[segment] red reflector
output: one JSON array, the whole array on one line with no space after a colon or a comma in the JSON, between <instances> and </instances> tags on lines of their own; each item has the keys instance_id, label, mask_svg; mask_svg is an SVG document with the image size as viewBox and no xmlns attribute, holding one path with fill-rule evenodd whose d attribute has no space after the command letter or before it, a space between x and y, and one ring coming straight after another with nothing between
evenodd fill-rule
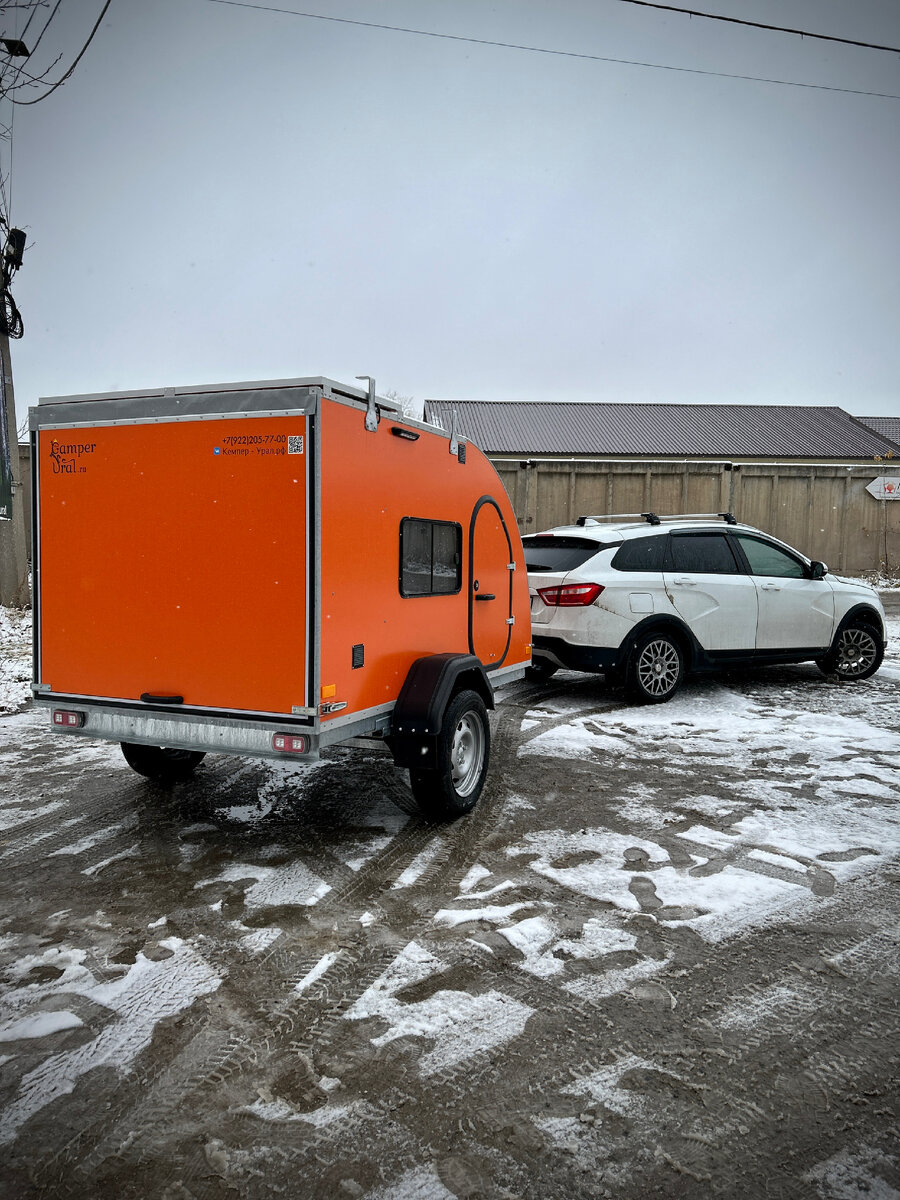
<instances>
[{"instance_id":1,"label":"red reflector","mask_svg":"<svg viewBox=\"0 0 900 1200\"><path fill-rule=\"evenodd\" d=\"M283 733L275 733L272 738L272 743L273 747L276 751L288 753L297 753L302 754L307 752L309 747L308 739L304 736L300 735L294 735Z\"/></svg>"},{"instance_id":2,"label":"red reflector","mask_svg":"<svg viewBox=\"0 0 900 1200\"><path fill-rule=\"evenodd\" d=\"M85 722L85 714L80 712L67 710L53 710L52 715L53 724L58 727L71 728L80 728L84 726Z\"/></svg>"},{"instance_id":3,"label":"red reflector","mask_svg":"<svg viewBox=\"0 0 900 1200\"><path fill-rule=\"evenodd\" d=\"M550 606L568 607L589 606L603 591L605 586L593 583L573 584L538 589L538 594L546 605Z\"/></svg>"}]
</instances>

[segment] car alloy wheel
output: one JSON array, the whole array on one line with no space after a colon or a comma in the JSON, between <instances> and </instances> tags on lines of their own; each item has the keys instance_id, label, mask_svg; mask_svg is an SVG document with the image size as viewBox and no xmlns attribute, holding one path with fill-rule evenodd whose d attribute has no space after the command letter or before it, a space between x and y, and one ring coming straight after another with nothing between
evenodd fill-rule
<instances>
[{"instance_id":1,"label":"car alloy wheel","mask_svg":"<svg viewBox=\"0 0 900 1200\"><path fill-rule=\"evenodd\" d=\"M660 638L648 642L639 653L635 667L637 677L641 687L650 697L663 697L677 687L681 673L681 661L677 648L667 639Z\"/></svg>"},{"instance_id":2,"label":"car alloy wheel","mask_svg":"<svg viewBox=\"0 0 900 1200\"><path fill-rule=\"evenodd\" d=\"M837 649L837 657L834 670L839 675L846 678L855 678L863 675L869 670L876 658L878 648L871 632L866 627L859 625L851 625L841 633Z\"/></svg>"}]
</instances>

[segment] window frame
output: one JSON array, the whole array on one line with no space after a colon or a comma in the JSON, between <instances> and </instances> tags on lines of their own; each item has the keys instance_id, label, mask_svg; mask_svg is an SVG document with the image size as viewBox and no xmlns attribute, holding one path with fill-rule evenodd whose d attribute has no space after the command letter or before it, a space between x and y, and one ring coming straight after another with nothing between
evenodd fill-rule
<instances>
[{"instance_id":1,"label":"window frame","mask_svg":"<svg viewBox=\"0 0 900 1200\"><path fill-rule=\"evenodd\" d=\"M399 560L398 587L401 598L416 598L441 597L459 595L462 590L463 566L462 526L459 522L447 520L407 515L401 518L399 529ZM454 529L456 538L456 587L451 590L436 590L408 592L404 590L404 530L412 522L431 526L430 576L433 590L434 576L434 529L438 526Z\"/></svg>"},{"instance_id":2,"label":"window frame","mask_svg":"<svg viewBox=\"0 0 900 1200\"><path fill-rule=\"evenodd\" d=\"M748 575L748 564L744 556L734 544L730 532L725 530L703 529L670 531L666 557L666 565L665 570L669 573L680 572L699 575L715 575L723 577ZM699 540L704 537L721 537L730 552L734 563L734 570L719 572L675 565L675 538Z\"/></svg>"}]
</instances>

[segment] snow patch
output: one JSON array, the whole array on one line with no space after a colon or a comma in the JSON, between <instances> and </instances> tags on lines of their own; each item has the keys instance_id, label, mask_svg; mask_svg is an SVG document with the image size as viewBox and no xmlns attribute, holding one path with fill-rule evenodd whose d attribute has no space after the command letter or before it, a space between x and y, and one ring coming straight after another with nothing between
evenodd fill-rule
<instances>
[{"instance_id":1,"label":"snow patch","mask_svg":"<svg viewBox=\"0 0 900 1200\"><path fill-rule=\"evenodd\" d=\"M35 1039L49 1036L57 1032L81 1026L84 1022L76 1015L67 1011L55 1011L42 1013L16 1020L0 1027L0 1042L10 1042L28 1039Z\"/></svg>"},{"instance_id":2,"label":"snow patch","mask_svg":"<svg viewBox=\"0 0 900 1200\"><path fill-rule=\"evenodd\" d=\"M123 978L106 984L70 989L109 1009L116 1018L91 1041L73 1050L50 1056L22 1078L17 1095L0 1115L0 1145L13 1141L22 1125L41 1109L60 1097L73 1091L80 1077L97 1067L106 1066L122 1071L147 1047L158 1023L190 1006L198 997L216 990L221 982L220 977L191 945L177 938L168 938L159 944L172 951L172 956L161 961L150 961L139 952L136 961Z\"/></svg>"},{"instance_id":3,"label":"snow patch","mask_svg":"<svg viewBox=\"0 0 900 1200\"><path fill-rule=\"evenodd\" d=\"M396 993L435 974L447 970L446 965L413 941L397 957L384 974L369 987L344 1016L351 1021L378 1016L388 1023L388 1031L371 1039L377 1048L404 1036L431 1040L434 1046L419 1059L419 1070L423 1077L460 1063L482 1052L508 1043L520 1034L534 1010L494 990L477 995L441 989L422 1001L406 1003L396 999Z\"/></svg>"}]
</instances>

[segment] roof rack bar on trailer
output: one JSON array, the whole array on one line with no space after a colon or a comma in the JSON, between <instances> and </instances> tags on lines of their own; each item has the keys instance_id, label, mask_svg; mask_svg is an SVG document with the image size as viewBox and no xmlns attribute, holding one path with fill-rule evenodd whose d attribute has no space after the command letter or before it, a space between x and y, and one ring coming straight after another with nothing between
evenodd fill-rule
<instances>
[{"instance_id":1,"label":"roof rack bar on trailer","mask_svg":"<svg viewBox=\"0 0 900 1200\"><path fill-rule=\"evenodd\" d=\"M577 518L576 525L584 527L589 521L596 523L625 520L636 520L641 519L650 525L657 526L665 522L670 522L682 520L690 520L722 518L726 524L736 525L737 521L734 515L730 512L661 515L651 512L633 513L582 515Z\"/></svg>"}]
</instances>

